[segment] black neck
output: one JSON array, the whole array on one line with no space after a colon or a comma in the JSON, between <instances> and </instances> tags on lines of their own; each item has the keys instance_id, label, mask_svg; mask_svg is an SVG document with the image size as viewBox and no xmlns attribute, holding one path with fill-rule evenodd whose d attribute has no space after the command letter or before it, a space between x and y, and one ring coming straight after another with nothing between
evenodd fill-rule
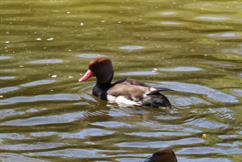
<instances>
[{"instance_id":1,"label":"black neck","mask_svg":"<svg viewBox=\"0 0 242 162\"><path fill-rule=\"evenodd\" d=\"M111 83L112 82L100 83L101 82L96 82L96 85L94 87L92 92L93 94L94 95L102 99L103 100L107 100L107 93L108 89L112 86Z\"/></svg>"},{"instance_id":2,"label":"black neck","mask_svg":"<svg viewBox=\"0 0 242 162\"><path fill-rule=\"evenodd\" d=\"M111 87L112 77L110 80L104 83L97 82L99 81L97 79L96 85L97 87L103 90L106 90L110 88Z\"/></svg>"},{"instance_id":3,"label":"black neck","mask_svg":"<svg viewBox=\"0 0 242 162\"><path fill-rule=\"evenodd\" d=\"M106 90L110 88L111 87L111 83L113 78L113 71L112 73L109 80L106 80L104 81L97 77L96 84L97 87L103 90Z\"/></svg>"},{"instance_id":4,"label":"black neck","mask_svg":"<svg viewBox=\"0 0 242 162\"><path fill-rule=\"evenodd\" d=\"M110 88L111 86L111 81L104 83L96 82L96 86L101 89L104 90L106 90Z\"/></svg>"}]
</instances>

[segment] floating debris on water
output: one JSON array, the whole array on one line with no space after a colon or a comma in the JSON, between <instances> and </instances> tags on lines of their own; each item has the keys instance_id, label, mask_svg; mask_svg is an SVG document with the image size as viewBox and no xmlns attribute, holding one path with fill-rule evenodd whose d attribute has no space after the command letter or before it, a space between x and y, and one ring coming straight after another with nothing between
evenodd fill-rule
<instances>
[{"instance_id":1,"label":"floating debris on water","mask_svg":"<svg viewBox=\"0 0 242 162\"><path fill-rule=\"evenodd\" d=\"M202 138L206 138L204 139L208 138L208 135L207 134L202 134Z\"/></svg>"},{"instance_id":2,"label":"floating debris on water","mask_svg":"<svg viewBox=\"0 0 242 162\"><path fill-rule=\"evenodd\" d=\"M51 41L55 39L52 37L46 39L47 41Z\"/></svg>"},{"instance_id":3,"label":"floating debris on water","mask_svg":"<svg viewBox=\"0 0 242 162\"><path fill-rule=\"evenodd\" d=\"M56 78L58 76L56 75L51 75L51 78Z\"/></svg>"},{"instance_id":4,"label":"floating debris on water","mask_svg":"<svg viewBox=\"0 0 242 162\"><path fill-rule=\"evenodd\" d=\"M157 68L153 68L152 72L157 72L159 70Z\"/></svg>"}]
</instances>

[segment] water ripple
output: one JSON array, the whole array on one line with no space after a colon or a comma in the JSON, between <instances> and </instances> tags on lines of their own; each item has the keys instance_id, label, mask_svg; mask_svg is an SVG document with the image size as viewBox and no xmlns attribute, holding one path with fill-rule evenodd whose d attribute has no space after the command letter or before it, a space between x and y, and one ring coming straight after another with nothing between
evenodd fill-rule
<instances>
[{"instance_id":1,"label":"water ripple","mask_svg":"<svg viewBox=\"0 0 242 162\"><path fill-rule=\"evenodd\" d=\"M224 33L216 33L208 34L208 37L213 38L242 38L242 34L240 33L226 32Z\"/></svg>"},{"instance_id":2,"label":"water ripple","mask_svg":"<svg viewBox=\"0 0 242 162\"><path fill-rule=\"evenodd\" d=\"M114 131L104 130L105 129L92 128L89 128L85 129L77 133L63 133L59 135L63 138L71 138L69 139L75 138L82 139L90 137L92 137L105 136L114 134Z\"/></svg>"},{"instance_id":3,"label":"water ripple","mask_svg":"<svg viewBox=\"0 0 242 162\"><path fill-rule=\"evenodd\" d=\"M107 128L117 128L128 127L132 127L132 125L125 123L112 121L109 121L105 122L97 122L90 124L96 126L101 126Z\"/></svg>"},{"instance_id":4,"label":"water ripple","mask_svg":"<svg viewBox=\"0 0 242 162\"><path fill-rule=\"evenodd\" d=\"M17 162L15 161L24 162L34 162L32 161L37 162L51 162L47 160L42 160L35 158L31 158L31 157L18 154L10 153L0 153L0 157L2 162Z\"/></svg>"},{"instance_id":5,"label":"water ripple","mask_svg":"<svg viewBox=\"0 0 242 162\"><path fill-rule=\"evenodd\" d=\"M11 56L0 56L0 62L2 60L6 60L11 59Z\"/></svg>"},{"instance_id":6,"label":"water ripple","mask_svg":"<svg viewBox=\"0 0 242 162\"><path fill-rule=\"evenodd\" d=\"M160 22L161 25L168 26L179 26L180 27L184 25L185 24L181 22L169 21L164 21Z\"/></svg>"},{"instance_id":7,"label":"water ripple","mask_svg":"<svg viewBox=\"0 0 242 162\"><path fill-rule=\"evenodd\" d=\"M124 142L116 144L116 146L120 147L131 148L158 148L170 146L175 145L187 145L196 144L200 144L205 142L205 140L198 138L184 138L184 139L169 141L160 141L144 142Z\"/></svg>"},{"instance_id":8,"label":"water ripple","mask_svg":"<svg viewBox=\"0 0 242 162\"><path fill-rule=\"evenodd\" d=\"M63 63L63 60L59 59L45 59L41 60L37 60L31 61L28 63L33 64L39 65L40 63L40 65L43 64L54 64Z\"/></svg>"},{"instance_id":9,"label":"water ripple","mask_svg":"<svg viewBox=\"0 0 242 162\"><path fill-rule=\"evenodd\" d=\"M186 125L192 125L196 127L196 128L200 128L213 129L225 129L229 127L229 125L222 123L213 121L209 121L204 119L197 119L186 123Z\"/></svg>"},{"instance_id":10,"label":"water ripple","mask_svg":"<svg viewBox=\"0 0 242 162\"><path fill-rule=\"evenodd\" d=\"M229 19L229 17L223 16L219 15L221 16L217 15L204 15L202 16L197 16L196 18L197 20L208 21L217 22L224 21Z\"/></svg>"},{"instance_id":11,"label":"water ripple","mask_svg":"<svg viewBox=\"0 0 242 162\"><path fill-rule=\"evenodd\" d=\"M14 110L4 109L5 110L0 110L0 115L1 119L8 118L9 117L13 117L17 115L22 115L25 113L23 112Z\"/></svg>"},{"instance_id":12,"label":"water ripple","mask_svg":"<svg viewBox=\"0 0 242 162\"><path fill-rule=\"evenodd\" d=\"M242 150L237 148L225 149L219 148L203 147L196 147L192 148L185 148L180 151L180 153L185 154L201 154L199 155L203 154L205 155L212 154L242 154Z\"/></svg>"},{"instance_id":13,"label":"water ripple","mask_svg":"<svg viewBox=\"0 0 242 162\"><path fill-rule=\"evenodd\" d=\"M0 76L0 80L13 80L17 77L14 76Z\"/></svg>"},{"instance_id":14,"label":"water ripple","mask_svg":"<svg viewBox=\"0 0 242 162\"><path fill-rule=\"evenodd\" d=\"M55 94L51 95L45 95L29 96L25 96L13 97L1 100L0 106L1 105L7 105L19 103L27 103L32 102L49 101L76 101L80 100L80 99L79 95L71 94Z\"/></svg>"},{"instance_id":15,"label":"water ripple","mask_svg":"<svg viewBox=\"0 0 242 162\"><path fill-rule=\"evenodd\" d=\"M4 88L0 88L0 94L11 92L19 90L19 87L6 87ZM4 101L3 99L2 101ZM1 106L1 102L0 104Z\"/></svg>"},{"instance_id":16,"label":"water ripple","mask_svg":"<svg viewBox=\"0 0 242 162\"><path fill-rule=\"evenodd\" d=\"M103 57L108 57L106 55L95 53L82 53L84 54L80 54L79 57L84 58L90 58Z\"/></svg>"},{"instance_id":17,"label":"water ripple","mask_svg":"<svg viewBox=\"0 0 242 162\"><path fill-rule=\"evenodd\" d=\"M204 158L200 157L199 159L190 158L192 159L181 157L177 159L179 162L181 161L182 162L184 161L189 162L205 162L209 161L218 162L232 162L232 161L225 158L213 158L215 157L209 158ZM206 154L205 156L207 156Z\"/></svg>"},{"instance_id":18,"label":"water ripple","mask_svg":"<svg viewBox=\"0 0 242 162\"><path fill-rule=\"evenodd\" d=\"M1 133L0 135L0 139L4 140L2 139L20 140L29 139L31 139L27 137L27 136L16 133Z\"/></svg>"},{"instance_id":19,"label":"water ripple","mask_svg":"<svg viewBox=\"0 0 242 162\"><path fill-rule=\"evenodd\" d=\"M233 92L237 95L241 97L242 97L242 89L234 89Z\"/></svg>"},{"instance_id":20,"label":"water ripple","mask_svg":"<svg viewBox=\"0 0 242 162\"><path fill-rule=\"evenodd\" d=\"M130 52L142 50L146 47L142 46L134 45L124 45L126 46L121 46L120 49L127 52Z\"/></svg>"},{"instance_id":21,"label":"water ripple","mask_svg":"<svg viewBox=\"0 0 242 162\"><path fill-rule=\"evenodd\" d=\"M204 69L197 67L182 66L178 67L170 68L159 68L159 71L172 72L187 72L200 71Z\"/></svg>"},{"instance_id":22,"label":"water ripple","mask_svg":"<svg viewBox=\"0 0 242 162\"><path fill-rule=\"evenodd\" d=\"M120 73L119 74L119 75L124 76L144 76L151 75L155 75L159 74L155 71L128 71L130 72Z\"/></svg>"},{"instance_id":23,"label":"water ripple","mask_svg":"<svg viewBox=\"0 0 242 162\"><path fill-rule=\"evenodd\" d=\"M194 105L199 104L211 105L212 104L200 98L196 97L190 97L178 96L174 96L174 95L170 97L170 99L171 97L174 103L175 101L175 105L178 106L190 106Z\"/></svg>"},{"instance_id":24,"label":"water ripple","mask_svg":"<svg viewBox=\"0 0 242 162\"><path fill-rule=\"evenodd\" d=\"M161 138L161 137L163 138L170 137L168 138L173 137L179 137L190 136L191 134L192 133L184 132L134 132L130 133L127 133L127 135L141 137L149 137L153 138L156 137Z\"/></svg>"},{"instance_id":25,"label":"water ripple","mask_svg":"<svg viewBox=\"0 0 242 162\"><path fill-rule=\"evenodd\" d=\"M21 126L39 125L51 124L64 123L68 123L76 120L82 118L85 114L87 112L76 112L74 113L67 113L62 115L44 116L38 117L34 117L26 119L21 119L9 121L0 124L1 125L11 125L16 126L14 125Z\"/></svg>"},{"instance_id":26,"label":"water ripple","mask_svg":"<svg viewBox=\"0 0 242 162\"><path fill-rule=\"evenodd\" d=\"M100 153L102 152L101 150L91 149L61 149L63 150L51 151L45 152L29 153L28 155L34 156L47 157L63 157L68 158L66 157L75 158L95 158L99 157L99 158L103 157L107 157L108 156Z\"/></svg>"},{"instance_id":27,"label":"water ripple","mask_svg":"<svg viewBox=\"0 0 242 162\"><path fill-rule=\"evenodd\" d=\"M56 80L36 80L38 81L34 81L27 83L19 85L22 87L31 87L43 85L50 84L56 82Z\"/></svg>"},{"instance_id":28,"label":"water ripple","mask_svg":"<svg viewBox=\"0 0 242 162\"><path fill-rule=\"evenodd\" d=\"M217 90L205 86L194 84L189 83L171 82L160 82L163 86L164 88L164 86L171 89L179 91L187 92L197 94L201 94L206 95L210 98L219 102L223 102L234 103L238 102L238 99L235 97L228 94L226 94Z\"/></svg>"},{"instance_id":29,"label":"water ripple","mask_svg":"<svg viewBox=\"0 0 242 162\"><path fill-rule=\"evenodd\" d=\"M44 143L38 142L40 143L32 144L23 144L7 145L0 145L0 149L3 150L21 151L27 151L40 150L51 149L63 146L65 145L62 143L56 143L52 142L48 143Z\"/></svg>"}]
</instances>

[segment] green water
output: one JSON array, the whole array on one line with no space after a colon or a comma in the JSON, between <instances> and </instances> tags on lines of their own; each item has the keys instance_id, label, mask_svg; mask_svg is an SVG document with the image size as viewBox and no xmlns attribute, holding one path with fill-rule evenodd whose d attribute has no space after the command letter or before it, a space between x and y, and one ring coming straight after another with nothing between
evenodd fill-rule
<instances>
[{"instance_id":1,"label":"green water","mask_svg":"<svg viewBox=\"0 0 242 162\"><path fill-rule=\"evenodd\" d=\"M172 147L176 153L179 162L239 162L242 158L242 131L241 127L242 101L242 0L220 0L126 0L122 1L108 0L15 0L7 1L1 0L0 5L0 161L64 161L141 162L153 152L162 147ZM112 59L115 70L115 80L127 77L140 80L156 87L166 87L176 91L165 93L172 103L174 108L170 114L157 109L137 107L120 107L114 104L108 104L92 96L91 90L95 80L83 83L76 82L86 70L88 62L98 56L106 56Z\"/></svg>"}]
</instances>

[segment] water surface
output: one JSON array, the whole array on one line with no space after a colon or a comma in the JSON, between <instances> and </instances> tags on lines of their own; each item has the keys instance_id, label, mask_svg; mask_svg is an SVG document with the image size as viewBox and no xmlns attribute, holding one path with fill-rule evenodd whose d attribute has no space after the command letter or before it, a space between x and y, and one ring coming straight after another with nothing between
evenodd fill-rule
<instances>
[{"instance_id":1,"label":"water surface","mask_svg":"<svg viewBox=\"0 0 242 162\"><path fill-rule=\"evenodd\" d=\"M174 0L129 0L121 1L103 0L73 1L65 0L60 1L50 0L43 1L20 0L0 1L0 142L0 161L34 161L38 162L59 161L96 161L141 162L153 152L162 147L172 147L175 151L180 162L240 162L242 157L241 141L242 133L241 125L242 81L242 1L226 0L188 0L184 1ZM94 83L94 79L84 83L77 82L81 74L86 71L88 62L98 56L105 56L112 59L115 69L115 80L127 77L140 80L156 87L166 87L175 91L165 93L173 104L173 111L165 112L159 109L143 107L121 107L101 101L91 95L91 90Z\"/></svg>"}]
</instances>

